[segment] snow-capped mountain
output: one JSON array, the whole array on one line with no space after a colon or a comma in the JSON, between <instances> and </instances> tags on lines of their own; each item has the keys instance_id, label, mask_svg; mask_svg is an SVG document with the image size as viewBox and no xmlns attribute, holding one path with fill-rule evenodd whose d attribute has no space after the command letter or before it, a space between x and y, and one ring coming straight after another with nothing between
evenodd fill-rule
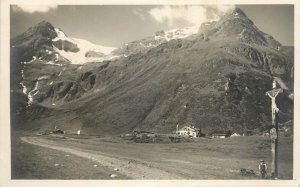
<instances>
[{"instance_id":1,"label":"snow-capped mountain","mask_svg":"<svg viewBox=\"0 0 300 187\"><path fill-rule=\"evenodd\" d=\"M19 57L24 64L33 62L37 60L41 61L48 64L60 65L69 63L74 64L83 64L89 62L101 61L111 59L117 57L110 54L115 48L111 47L107 47L99 45L94 44L86 40L68 37L63 31L57 28L53 27L49 22L43 21L35 26L30 28L25 32L12 40L11 43L12 47L20 53Z\"/></svg>"}]
</instances>

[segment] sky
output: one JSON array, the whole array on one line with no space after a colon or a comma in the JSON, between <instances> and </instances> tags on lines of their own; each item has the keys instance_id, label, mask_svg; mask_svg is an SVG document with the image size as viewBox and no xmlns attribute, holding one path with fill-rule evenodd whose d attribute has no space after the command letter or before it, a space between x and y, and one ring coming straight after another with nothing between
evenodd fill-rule
<instances>
[{"instance_id":1,"label":"sky","mask_svg":"<svg viewBox=\"0 0 300 187\"><path fill-rule=\"evenodd\" d=\"M69 37L85 39L97 44L105 46L117 47L125 43L153 35L154 32L161 30L167 30L190 26L199 26L206 21L217 20L219 15L235 7L241 8L260 30L271 35L277 40L284 45L294 45L294 5L225 5L179 6L145 5L64 5L34 6L12 5L10 11L11 33L11 37L15 37L43 20L50 22L55 27L62 29Z\"/></svg>"}]
</instances>

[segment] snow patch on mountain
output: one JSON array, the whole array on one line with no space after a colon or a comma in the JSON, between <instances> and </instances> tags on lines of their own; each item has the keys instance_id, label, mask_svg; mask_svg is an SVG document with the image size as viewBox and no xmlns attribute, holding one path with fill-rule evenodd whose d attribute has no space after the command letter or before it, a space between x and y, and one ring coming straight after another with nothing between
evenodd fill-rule
<instances>
[{"instance_id":1,"label":"snow patch on mountain","mask_svg":"<svg viewBox=\"0 0 300 187\"><path fill-rule=\"evenodd\" d=\"M22 79L24 79L24 69L22 69L21 72Z\"/></svg>"},{"instance_id":2,"label":"snow patch on mountain","mask_svg":"<svg viewBox=\"0 0 300 187\"><path fill-rule=\"evenodd\" d=\"M59 58L58 54L56 52L55 57L55 62L57 62Z\"/></svg>"},{"instance_id":3,"label":"snow patch on mountain","mask_svg":"<svg viewBox=\"0 0 300 187\"><path fill-rule=\"evenodd\" d=\"M36 56L33 56L33 59L27 62L23 62L23 64L30 64L37 59Z\"/></svg>"},{"instance_id":4,"label":"snow patch on mountain","mask_svg":"<svg viewBox=\"0 0 300 187\"><path fill-rule=\"evenodd\" d=\"M50 55L51 53L52 55L52 51L46 49L46 53Z\"/></svg>"},{"instance_id":5,"label":"snow patch on mountain","mask_svg":"<svg viewBox=\"0 0 300 187\"><path fill-rule=\"evenodd\" d=\"M28 100L27 105L28 103L27 107L31 106L31 103L32 105L34 98L32 97L36 95L37 93L38 95L39 90L38 89L39 82L37 81L35 84L34 89L29 92L28 95Z\"/></svg>"},{"instance_id":6,"label":"snow patch on mountain","mask_svg":"<svg viewBox=\"0 0 300 187\"><path fill-rule=\"evenodd\" d=\"M64 32L57 28L55 28L55 31L57 35L58 36L51 41L55 41L64 40L71 42L72 43L74 43L74 41L66 36Z\"/></svg>"},{"instance_id":7,"label":"snow patch on mountain","mask_svg":"<svg viewBox=\"0 0 300 187\"><path fill-rule=\"evenodd\" d=\"M49 61L44 64L46 64L50 65L63 66L63 64L55 63L51 62L53 61Z\"/></svg>"},{"instance_id":8,"label":"snow patch on mountain","mask_svg":"<svg viewBox=\"0 0 300 187\"><path fill-rule=\"evenodd\" d=\"M39 81L43 80L47 80L50 79L50 76L46 75L45 75L38 77L37 81L38 80Z\"/></svg>"},{"instance_id":9,"label":"snow patch on mountain","mask_svg":"<svg viewBox=\"0 0 300 187\"><path fill-rule=\"evenodd\" d=\"M28 90L24 83L22 82L18 83L22 86L22 89L23 93L27 95L27 90ZM21 72L22 79L26 78L25 77L24 73L24 69L22 69Z\"/></svg>"},{"instance_id":10,"label":"snow patch on mountain","mask_svg":"<svg viewBox=\"0 0 300 187\"><path fill-rule=\"evenodd\" d=\"M119 58L121 56L116 55L112 55L107 58L109 60L113 60Z\"/></svg>"},{"instance_id":11,"label":"snow patch on mountain","mask_svg":"<svg viewBox=\"0 0 300 187\"><path fill-rule=\"evenodd\" d=\"M63 71L65 71L66 67L64 67L62 71L59 72L58 76L60 77Z\"/></svg>"},{"instance_id":12,"label":"snow patch on mountain","mask_svg":"<svg viewBox=\"0 0 300 187\"><path fill-rule=\"evenodd\" d=\"M154 38L155 40L166 39L164 40L169 41L173 39L180 39L185 38L193 34L196 34L198 31L198 27L194 26L193 27L189 27L178 29L173 29L165 32L157 33L155 34Z\"/></svg>"},{"instance_id":13,"label":"snow patch on mountain","mask_svg":"<svg viewBox=\"0 0 300 187\"><path fill-rule=\"evenodd\" d=\"M22 81L20 84L22 87L22 89L23 93L27 95L27 88Z\"/></svg>"}]
</instances>

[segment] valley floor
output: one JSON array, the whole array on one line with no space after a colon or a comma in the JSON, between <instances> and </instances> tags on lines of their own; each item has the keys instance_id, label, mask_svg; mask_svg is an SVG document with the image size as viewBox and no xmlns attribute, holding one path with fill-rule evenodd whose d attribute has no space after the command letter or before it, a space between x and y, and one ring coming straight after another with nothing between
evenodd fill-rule
<instances>
[{"instance_id":1,"label":"valley floor","mask_svg":"<svg viewBox=\"0 0 300 187\"><path fill-rule=\"evenodd\" d=\"M210 139L198 138L194 142L184 143L161 144L139 143L130 143L122 141L120 137L110 138L101 138L93 137L87 138L65 137L65 138L46 135L39 136L33 135L28 136L20 135L12 136L12 179L255 179L259 179L258 165L260 159L265 159L270 171L271 156L269 139L257 136L247 137L235 137L224 139ZM292 179L293 167L293 138L281 138L279 146L279 179ZM255 170L256 176L241 176L239 172L241 168L249 169ZM110 176L115 174L114 178Z\"/></svg>"}]
</instances>

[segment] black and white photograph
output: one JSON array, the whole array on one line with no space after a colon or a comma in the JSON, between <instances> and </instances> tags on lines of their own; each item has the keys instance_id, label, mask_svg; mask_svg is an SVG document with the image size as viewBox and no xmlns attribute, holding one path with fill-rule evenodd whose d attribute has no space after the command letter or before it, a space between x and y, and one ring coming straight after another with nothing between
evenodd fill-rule
<instances>
[{"instance_id":1,"label":"black and white photograph","mask_svg":"<svg viewBox=\"0 0 300 187\"><path fill-rule=\"evenodd\" d=\"M278 4L187 4L139 4L135 3L129 4L37 4L10 3L8 12L9 34L6 38L10 46L6 51L9 61L2 61L8 68L9 109L8 124L4 124L9 130L8 134L10 177L10 181L75 180L125 181L136 180L174 180L178 181L199 180L239 180L264 182L285 181L295 180L295 145L294 92L296 88L294 51L295 7L294 3Z\"/></svg>"}]
</instances>

